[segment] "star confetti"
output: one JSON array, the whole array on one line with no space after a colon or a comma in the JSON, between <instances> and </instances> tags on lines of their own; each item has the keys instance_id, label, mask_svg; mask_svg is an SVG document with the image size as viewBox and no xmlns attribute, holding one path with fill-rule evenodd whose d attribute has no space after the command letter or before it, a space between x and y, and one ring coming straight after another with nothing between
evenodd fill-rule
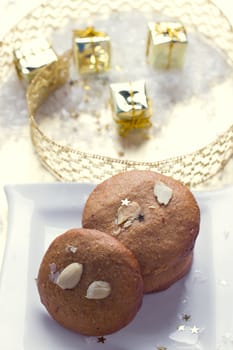
<instances>
[{"instance_id":1,"label":"star confetti","mask_svg":"<svg viewBox=\"0 0 233 350\"><path fill-rule=\"evenodd\" d=\"M167 347L161 346L159 346L155 349L160 350L168 350Z\"/></svg>"},{"instance_id":2,"label":"star confetti","mask_svg":"<svg viewBox=\"0 0 233 350\"><path fill-rule=\"evenodd\" d=\"M219 284L224 287L225 287L229 285L228 281L224 280L220 280L222 281L219 281Z\"/></svg>"},{"instance_id":3,"label":"star confetti","mask_svg":"<svg viewBox=\"0 0 233 350\"><path fill-rule=\"evenodd\" d=\"M200 332L200 328L199 328L194 325L192 328L190 328L191 333L194 334L198 334Z\"/></svg>"},{"instance_id":4,"label":"star confetti","mask_svg":"<svg viewBox=\"0 0 233 350\"><path fill-rule=\"evenodd\" d=\"M185 313L182 317L183 320L187 322L188 321L191 319L191 315L186 314Z\"/></svg>"},{"instance_id":5,"label":"star confetti","mask_svg":"<svg viewBox=\"0 0 233 350\"><path fill-rule=\"evenodd\" d=\"M128 206L130 203L130 201L126 198L122 200L121 201L121 205L124 206Z\"/></svg>"},{"instance_id":6,"label":"star confetti","mask_svg":"<svg viewBox=\"0 0 233 350\"><path fill-rule=\"evenodd\" d=\"M97 338L97 343L105 343L106 339L106 338L102 336Z\"/></svg>"},{"instance_id":7,"label":"star confetti","mask_svg":"<svg viewBox=\"0 0 233 350\"><path fill-rule=\"evenodd\" d=\"M144 215L143 214L139 214L138 218L139 222L145 221L144 220Z\"/></svg>"},{"instance_id":8,"label":"star confetti","mask_svg":"<svg viewBox=\"0 0 233 350\"><path fill-rule=\"evenodd\" d=\"M187 304L188 302L188 298L184 298L181 302L183 304Z\"/></svg>"},{"instance_id":9,"label":"star confetti","mask_svg":"<svg viewBox=\"0 0 233 350\"><path fill-rule=\"evenodd\" d=\"M185 329L185 325L181 325L177 327L178 331L184 331Z\"/></svg>"}]
</instances>

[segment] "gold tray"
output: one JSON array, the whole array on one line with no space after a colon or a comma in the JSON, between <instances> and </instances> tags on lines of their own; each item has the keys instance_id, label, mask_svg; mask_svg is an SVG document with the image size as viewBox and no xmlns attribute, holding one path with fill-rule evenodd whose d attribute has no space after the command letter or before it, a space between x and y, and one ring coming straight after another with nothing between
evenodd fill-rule
<instances>
[{"instance_id":1,"label":"gold tray","mask_svg":"<svg viewBox=\"0 0 233 350\"><path fill-rule=\"evenodd\" d=\"M118 172L134 169L148 169L158 171L176 178L193 187L198 184L204 182L222 169L231 157L233 153L233 123L218 134L208 143L193 151L162 159L155 159L151 161L146 161L127 159L88 152L72 145L67 145L55 140L46 132L46 128L42 127L36 113L38 108L47 98L48 93L56 86L65 83L61 78L63 65L62 65L56 81L51 85L51 72L46 68L34 79L34 83L29 88L27 94L29 105L31 134L33 143L40 160L47 169L61 181L85 181L98 182ZM14 45L37 36L38 32L43 35L51 38L56 31L66 27L70 22L78 19L84 21L97 14L101 14L107 17L116 12L126 13L135 10L146 13L162 14L166 17L180 19L188 29L198 32L204 38L209 41L216 51L223 56L225 61L231 67L233 63L233 33L231 25L218 8L211 2L204 0L198 0L194 3L190 0L181 0L137 1L123 0L107 1L55 0L43 4L35 9L18 23L4 38L1 43L0 76L2 81L6 80L12 72L12 52ZM41 82L46 92L41 95Z\"/></svg>"}]
</instances>

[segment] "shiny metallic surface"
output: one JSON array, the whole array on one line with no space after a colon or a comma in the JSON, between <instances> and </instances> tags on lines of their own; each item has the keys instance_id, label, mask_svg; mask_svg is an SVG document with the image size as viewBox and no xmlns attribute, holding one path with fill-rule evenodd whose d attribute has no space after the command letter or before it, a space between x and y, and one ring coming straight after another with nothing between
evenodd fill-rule
<instances>
[{"instance_id":1,"label":"shiny metallic surface","mask_svg":"<svg viewBox=\"0 0 233 350\"><path fill-rule=\"evenodd\" d=\"M57 56L55 52L49 43L49 42L42 38L38 38L33 40L23 42L20 46L13 50L14 60L15 65L19 78L23 80L28 84L38 72L41 69L47 65L57 60Z\"/></svg>"}]
</instances>

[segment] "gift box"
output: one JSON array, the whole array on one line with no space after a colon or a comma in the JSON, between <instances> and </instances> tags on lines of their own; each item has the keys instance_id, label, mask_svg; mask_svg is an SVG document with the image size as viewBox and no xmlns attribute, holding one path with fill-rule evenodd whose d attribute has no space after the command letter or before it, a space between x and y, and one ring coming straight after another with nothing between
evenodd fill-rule
<instances>
[{"instance_id":1,"label":"gift box","mask_svg":"<svg viewBox=\"0 0 233 350\"><path fill-rule=\"evenodd\" d=\"M81 74L85 74L102 72L107 71L110 67L111 49L109 36L102 32L97 32L93 27L89 27L83 30L73 30L73 47L74 59L76 67Z\"/></svg>"},{"instance_id":2,"label":"gift box","mask_svg":"<svg viewBox=\"0 0 233 350\"><path fill-rule=\"evenodd\" d=\"M151 125L150 119L152 114L151 103L147 95L145 81L143 80L130 82L118 83L110 84L111 98L111 105L113 113L113 117L118 126L118 131L121 136L126 136L130 130L135 129L140 129L149 128Z\"/></svg>"},{"instance_id":3,"label":"gift box","mask_svg":"<svg viewBox=\"0 0 233 350\"><path fill-rule=\"evenodd\" d=\"M185 54L187 46L187 36L185 28L181 23L177 22L157 22L159 23L150 22L148 25L149 27L147 44L147 48L146 52L148 61L154 68L162 69L175 68L182 68L184 61Z\"/></svg>"},{"instance_id":4,"label":"gift box","mask_svg":"<svg viewBox=\"0 0 233 350\"><path fill-rule=\"evenodd\" d=\"M19 78L23 80L24 82L29 83L38 72L40 70L47 65L53 62L57 61L58 57L52 47L48 41L42 38L38 38L33 40L27 41L23 43L13 51L14 61L15 65Z\"/></svg>"}]
</instances>

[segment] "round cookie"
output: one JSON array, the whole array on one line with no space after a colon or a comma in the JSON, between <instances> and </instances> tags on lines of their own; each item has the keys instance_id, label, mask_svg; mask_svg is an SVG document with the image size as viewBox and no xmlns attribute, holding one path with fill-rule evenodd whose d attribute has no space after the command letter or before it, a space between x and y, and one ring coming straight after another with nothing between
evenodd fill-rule
<instances>
[{"instance_id":1,"label":"round cookie","mask_svg":"<svg viewBox=\"0 0 233 350\"><path fill-rule=\"evenodd\" d=\"M81 229L72 229L57 237L51 244L45 254L40 266L37 282L39 294L42 302L53 319L65 327L81 334L92 336L104 335L115 332L125 326L133 319L141 305L143 292L143 284L139 265L132 252L116 239L100 231L79 228Z\"/></svg>"},{"instance_id":2,"label":"round cookie","mask_svg":"<svg viewBox=\"0 0 233 350\"><path fill-rule=\"evenodd\" d=\"M144 292L158 291L168 287L186 274L191 267L194 244L199 231L200 217L200 212L197 202L188 187L170 177L151 171L135 170L118 174L97 185L88 198L84 208L82 221L83 227L98 229L114 236L133 252L140 264L144 285Z\"/></svg>"}]
</instances>

